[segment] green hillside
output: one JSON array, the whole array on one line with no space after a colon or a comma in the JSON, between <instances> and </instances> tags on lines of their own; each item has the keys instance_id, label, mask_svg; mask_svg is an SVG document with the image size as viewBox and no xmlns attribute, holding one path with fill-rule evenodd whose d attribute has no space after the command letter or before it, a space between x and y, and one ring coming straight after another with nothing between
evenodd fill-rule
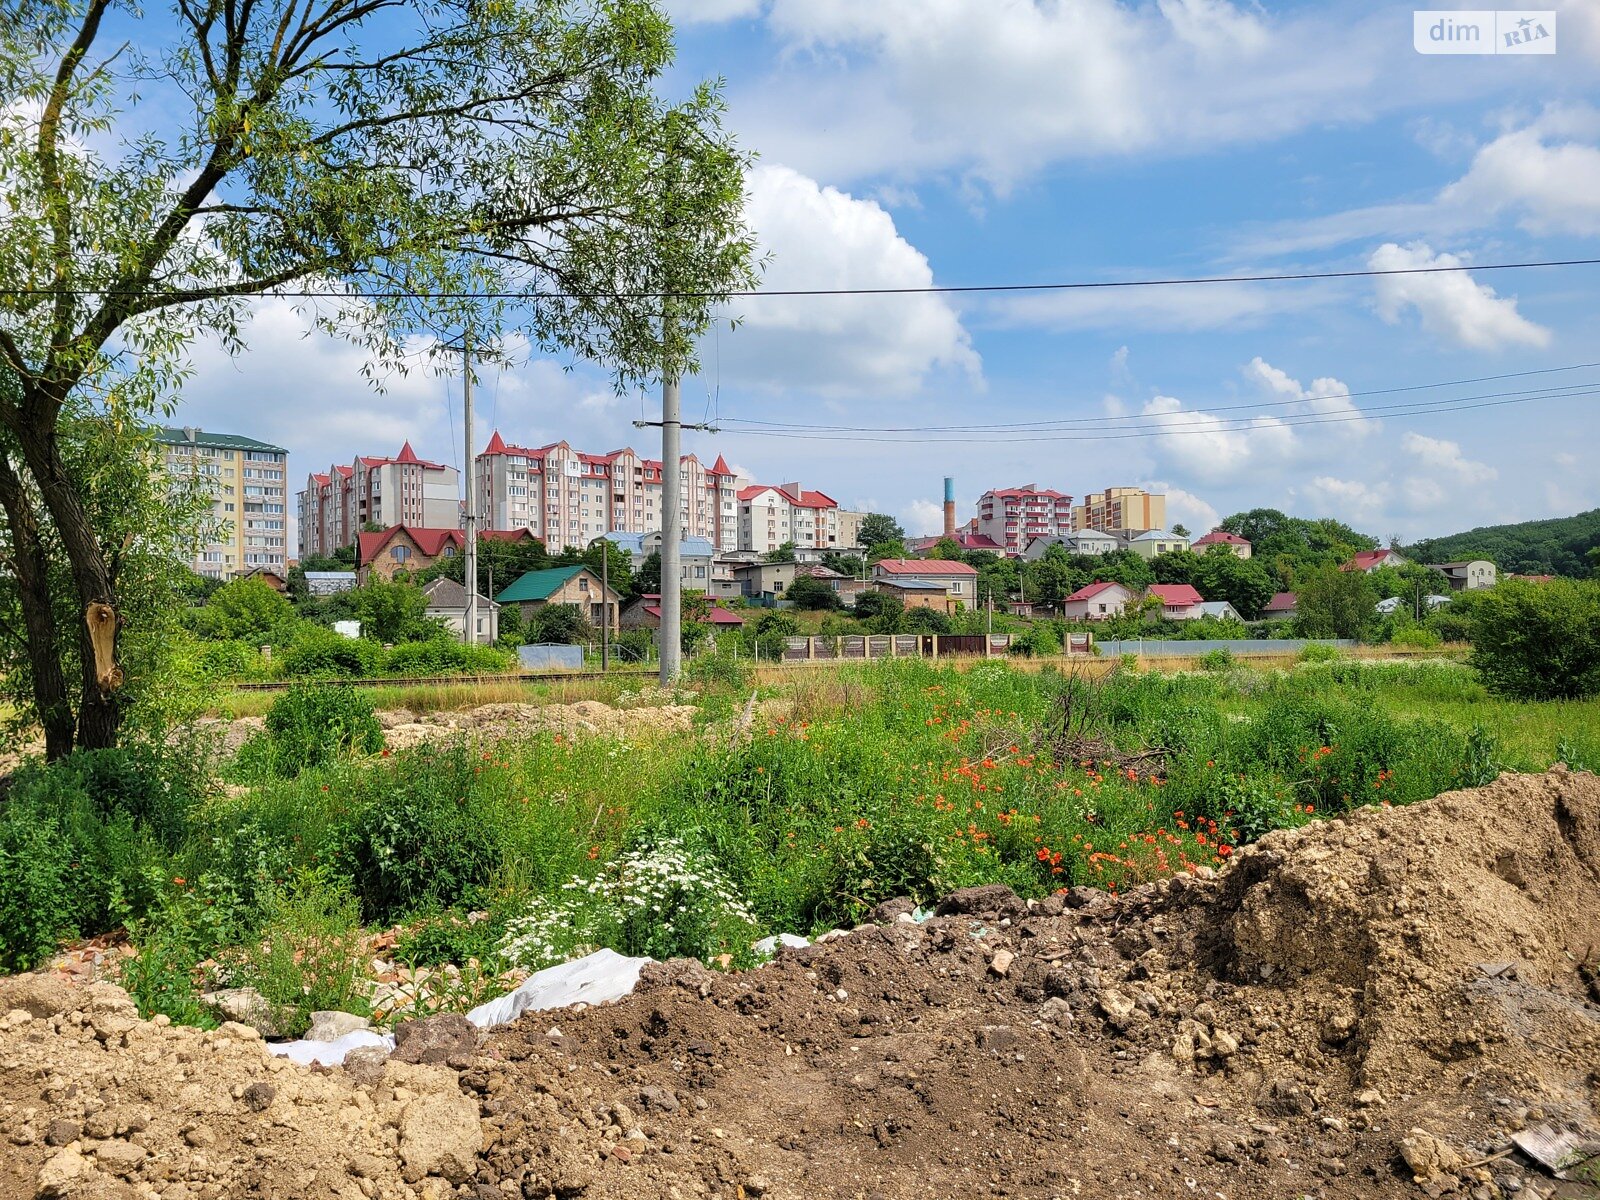
<instances>
[{"instance_id":1,"label":"green hillside","mask_svg":"<svg viewBox=\"0 0 1600 1200\"><path fill-rule=\"evenodd\" d=\"M1600 545L1600 508L1573 516L1484 527L1461 533L1422 541L1401 551L1409 557L1426 562L1442 562L1484 557L1494 562L1501 572L1528 574L1551 574L1586 577L1594 567L1587 552Z\"/></svg>"}]
</instances>

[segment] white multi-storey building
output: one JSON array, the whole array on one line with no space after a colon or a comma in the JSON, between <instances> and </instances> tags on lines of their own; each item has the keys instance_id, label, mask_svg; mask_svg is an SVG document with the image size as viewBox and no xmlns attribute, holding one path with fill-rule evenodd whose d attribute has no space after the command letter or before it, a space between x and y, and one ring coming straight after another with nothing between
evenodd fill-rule
<instances>
[{"instance_id":1,"label":"white multi-storey building","mask_svg":"<svg viewBox=\"0 0 1600 1200\"><path fill-rule=\"evenodd\" d=\"M605 532L652 532L661 530L664 486L661 461L639 457L630 447L598 455L575 450L565 440L533 449L510 444L496 431L477 462L479 512L488 527L505 530L529 529L552 550L585 546ZM681 515L685 536L706 538L719 549L736 548L738 535L738 480L721 456L708 468L692 454L681 457L679 466L683 497Z\"/></svg>"},{"instance_id":2,"label":"white multi-storey building","mask_svg":"<svg viewBox=\"0 0 1600 1200\"><path fill-rule=\"evenodd\" d=\"M430 528L458 528L462 525L459 474L456 468L418 458L408 440L395 457L359 457L349 466L334 466L326 473L312 474L299 497L299 542L301 555L330 555L340 547L352 545L368 521L384 528L402 524Z\"/></svg>"},{"instance_id":3,"label":"white multi-storey building","mask_svg":"<svg viewBox=\"0 0 1600 1200\"><path fill-rule=\"evenodd\" d=\"M836 549L851 544L841 541L837 502L823 493L804 490L797 481L778 485L754 485L738 491L738 549L765 553L791 542L798 548Z\"/></svg>"}]
</instances>

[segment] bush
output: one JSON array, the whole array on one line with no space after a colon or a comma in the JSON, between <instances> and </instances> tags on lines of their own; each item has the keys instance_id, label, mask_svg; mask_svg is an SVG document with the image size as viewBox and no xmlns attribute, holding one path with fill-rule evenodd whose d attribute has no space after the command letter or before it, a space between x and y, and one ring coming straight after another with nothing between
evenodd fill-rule
<instances>
[{"instance_id":1,"label":"bush","mask_svg":"<svg viewBox=\"0 0 1600 1200\"><path fill-rule=\"evenodd\" d=\"M729 654L709 653L697 656L688 663L683 673L686 682L705 688L715 687L736 691L748 689L751 683L751 670L746 662L736 659Z\"/></svg>"},{"instance_id":2,"label":"bush","mask_svg":"<svg viewBox=\"0 0 1600 1200\"><path fill-rule=\"evenodd\" d=\"M1477 599L1472 616L1472 663L1491 692L1523 700L1572 699L1600 694L1600 581L1575 581L1558 579L1543 583L1507 579Z\"/></svg>"},{"instance_id":3,"label":"bush","mask_svg":"<svg viewBox=\"0 0 1600 1200\"><path fill-rule=\"evenodd\" d=\"M382 647L366 638L348 638L324 627L307 624L300 629L284 655L284 667L287 674L298 677L329 678L371 678L379 673L383 655Z\"/></svg>"},{"instance_id":4,"label":"bush","mask_svg":"<svg viewBox=\"0 0 1600 1200\"><path fill-rule=\"evenodd\" d=\"M1417 649L1434 649L1442 643L1438 633L1424 626L1412 625L1395 631L1390 644L1395 647Z\"/></svg>"},{"instance_id":5,"label":"bush","mask_svg":"<svg viewBox=\"0 0 1600 1200\"><path fill-rule=\"evenodd\" d=\"M482 674L500 674L513 670L517 661L515 653L492 646L469 644L446 638L397 644L387 655L384 669L388 674L425 676L459 673Z\"/></svg>"},{"instance_id":6,"label":"bush","mask_svg":"<svg viewBox=\"0 0 1600 1200\"><path fill-rule=\"evenodd\" d=\"M1320 663L1337 661L1342 658L1340 647L1313 642L1303 647L1296 658L1299 663Z\"/></svg>"},{"instance_id":7,"label":"bush","mask_svg":"<svg viewBox=\"0 0 1600 1200\"><path fill-rule=\"evenodd\" d=\"M1230 650L1226 648L1219 648L1211 651L1202 656L1200 660L1200 669L1211 672L1224 672L1230 670L1235 664L1235 660Z\"/></svg>"},{"instance_id":8,"label":"bush","mask_svg":"<svg viewBox=\"0 0 1600 1200\"><path fill-rule=\"evenodd\" d=\"M246 744L239 753L245 768L258 765L283 778L293 778L306 768L316 767L353 752L371 754L383 749L383 734L369 694L353 687L296 685L274 702L265 719L265 734Z\"/></svg>"},{"instance_id":9,"label":"bush","mask_svg":"<svg viewBox=\"0 0 1600 1200\"><path fill-rule=\"evenodd\" d=\"M336 858L354 883L365 919L389 922L410 912L446 908L479 896L503 861L501 828L490 807L479 799L479 757L460 744L439 748L427 747L396 757L390 769L367 771L359 780L360 794L336 836Z\"/></svg>"}]
</instances>

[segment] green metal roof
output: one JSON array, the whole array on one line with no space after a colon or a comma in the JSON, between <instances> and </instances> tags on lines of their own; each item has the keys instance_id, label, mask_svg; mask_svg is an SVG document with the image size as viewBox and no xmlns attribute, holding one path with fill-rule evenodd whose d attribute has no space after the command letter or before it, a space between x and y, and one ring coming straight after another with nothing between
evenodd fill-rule
<instances>
[{"instance_id":1,"label":"green metal roof","mask_svg":"<svg viewBox=\"0 0 1600 1200\"><path fill-rule=\"evenodd\" d=\"M165 427L156 434L156 442L177 446L193 446L238 451L254 451L287 454L287 449L242 435L217 433L196 429L192 438L185 428Z\"/></svg>"},{"instance_id":2,"label":"green metal roof","mask_svg":"<svg viewBox=\"0 0 1600 1200\"><path fill-rule=\"evenodd\" d=\"M574 565L527 572L494 598L499 603L547 600L558 589L581 572L588 570L584 565Z\"/></svg>"}]
</instances>

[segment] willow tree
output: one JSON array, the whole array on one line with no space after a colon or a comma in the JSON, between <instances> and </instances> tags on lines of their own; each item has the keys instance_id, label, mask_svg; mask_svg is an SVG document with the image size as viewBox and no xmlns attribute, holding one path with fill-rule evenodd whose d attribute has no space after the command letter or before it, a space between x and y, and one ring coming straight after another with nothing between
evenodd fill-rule
<instances>
[{"instance_id":1,"label":"willow tree","mask_svg":"<svg viewBox=\"0 0 1600 1200\"><path fill-rule=\"evenodd\" d=\"M193 339L206 334L239 352L251 300L266 295L293 295L320 328L364 345L373 378L412 366L449 331L471 328L482 341L515 330L539 346L607 366L620 386L693 367L693 348L718 298L752 281L751 242L742 220L746 160L723 129L717 87L706 83L671 103L658 90L673 53L671 26L652 0L179 0L165 10L109 0L0 0L0 369L12 378L0 392L0 423L21 495L37 496L32 525L48 521L65 555L78 622L55 636L74 641L76 743L112 745L122 716L115 643L94 650L91 618L117 629L119 608L113 547L98 529L62 439L88 379L115 423L170 405ZM5 506L13 557L38 561L28 513ZM30 622L47 610L51 596L20 589Z\"/></svg>"}]
</instances>

